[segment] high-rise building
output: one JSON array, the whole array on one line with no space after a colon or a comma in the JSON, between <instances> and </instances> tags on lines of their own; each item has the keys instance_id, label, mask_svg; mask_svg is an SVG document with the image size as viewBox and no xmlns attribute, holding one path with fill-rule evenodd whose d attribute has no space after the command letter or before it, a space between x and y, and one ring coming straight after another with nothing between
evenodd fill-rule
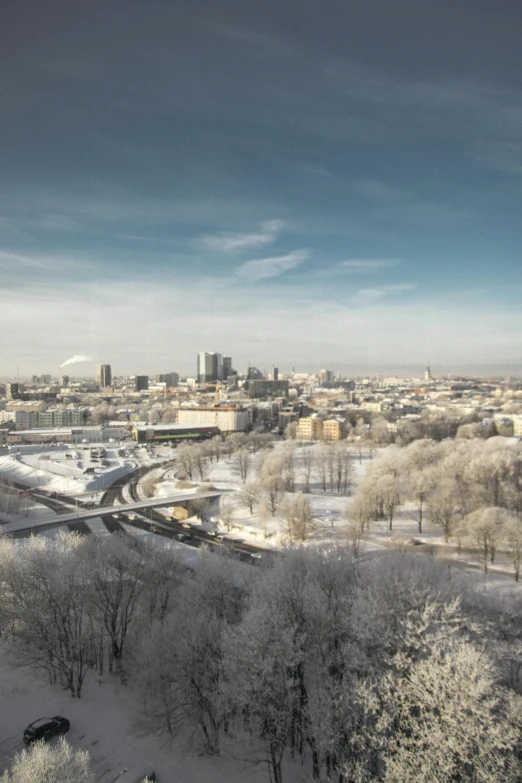
<instances>
[{"instance_id":1,"label":"high-rise building","mask_svg":"<svg viewBox=\"0 0 522 783\"><path fill-rule=\"evenodd\" d=\"M234 374L232 366L232 358L224 355L223 360L223 364L222 379L225 380L230 376Z\"/></svg>"},{"instance_id":2,"label":"high-rise building","mask_svg":"<svg viewBox=\"0 0 522 783\"><path fill-rule=\"evenodd\" d=\"M278 375L279 372L278 367L273 366L273 375L272 380L277 381L279 376Z\"/></svg>"},{"instance_id":3,"label":"high-rise building","mask_svg":"<svg viewBox=\"0 0 522 783\"><path fill-rule=\"evenodd\" d=\"M198 383L204 383L219 380L223 380L223 355L216 353L199 352L197 359L197 375Z\"/></svg>"},{"instance_id":4,"label":"high-rise building","mask_svg":"<svg viewBox=\"0 0 522 783\"><path fill-rule=\"evenodd\" d=\"M99 387L104 388L111 387L112 378L111 369L111 365L107 364L100 364L98 370L98 377Z\"/></svg>"},{"instance_id":5,"label":"high-rise building","mask_svg":"<svg viewBox=\"0 0 522 783\"><path fill-rule=\"evenodd\" d=\"M149 377L144 375L140 376L136 375L135 378L135 391L144 391L148 390L149 386Z\"/></svg>"},{"instance_id":6,"label":"high-rise building","mask_svg":"<svg viewBox=\"0 0 522 783\"><path fill-rule=\"evenodd\" d=\"M319 372L319 382L321 386L326 386L333 382L333 376L334 376L333 372L329 370L324 369Z\"/></svg>"},{"instance_id":7,"label":"high-rise building","mask_svg":"<svg viewBox=\"0 0 522 783\"><path fill-rule=\"evenodd\" d=\"M179 374L174 372L168 372L170 373L160 374L159 377L159 382L166 384L167 388L171 387L176 388L179 384Z\"/></svg>"},{"instance_id":8,"label":"high-rise building","mask_svg":"<svg viewBox=\"0 0 522 783\"><path fill-rule=\"evenodd\" d=\"M68 375L62 375L59 380L60 386L65 387L69 386L69 383L70 379Z\"/></svg>"}]
</instances>

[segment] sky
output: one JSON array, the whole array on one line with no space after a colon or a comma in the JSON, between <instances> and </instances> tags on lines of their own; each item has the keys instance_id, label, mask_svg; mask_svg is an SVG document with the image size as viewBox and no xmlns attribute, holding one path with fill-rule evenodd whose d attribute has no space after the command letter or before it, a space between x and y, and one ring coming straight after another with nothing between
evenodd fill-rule
<instances>
[{"instance_id":1,"label":"sky","mask_svg":"<svg viewBox=\"0 0 522 783\"><path fill-rule=\"evenodd\" d=\"M92 363L77 364L77 374L89 374L99 362L110 363L115 373L195 372L197 351L215 351L232 356L237 370L249 365L306 371L327 367L344 373L396 372L405 367L422 371L429 357L434 372L522 373L522 220L522 7L517 0L394 0L279 0L103 1L3 0L0 23L0 378L59 371L59 365L75 354L91 357Z\"/></svg>"}]
</instances>

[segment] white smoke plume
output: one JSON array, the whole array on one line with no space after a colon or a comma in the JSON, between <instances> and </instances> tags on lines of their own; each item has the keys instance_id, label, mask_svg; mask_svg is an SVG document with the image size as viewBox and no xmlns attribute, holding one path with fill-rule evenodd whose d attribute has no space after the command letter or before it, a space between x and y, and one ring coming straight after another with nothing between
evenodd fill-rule
<instances>
[{"instance_id":1,"label":"white smoke plume","mask_svg":"<svg viewBox=\"0 0 522 783\"><path fill-rule=\"evenodd\" d=\"M92 357L81 355L75 355L68 359L59 366L64 367L72 364L92 362Z\"/></svg>"}]
</instances>

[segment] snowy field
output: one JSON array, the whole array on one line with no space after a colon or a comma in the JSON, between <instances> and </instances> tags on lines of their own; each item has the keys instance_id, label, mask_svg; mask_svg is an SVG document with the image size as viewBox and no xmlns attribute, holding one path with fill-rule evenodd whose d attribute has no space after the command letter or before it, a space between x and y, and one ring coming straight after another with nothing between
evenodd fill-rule
<instances>
[{"instance_id":1,"label":"snowy field","mask_svg":"<svg viewBox=\"0 0 522 783\"><path fill-rule=\"evenodd\" d=\"M140 726L141 703L138 696L130 687L121 685L113 678L102 678L93 674L89 675L81 699L74 699L66 692L26 670L11 670L2 662L0 668L0 772L8 765L14 754L23 748L22 735L27 725L40 717L62 715L70 720L72 726L66 738L74 747L89 751L91 757L97 783L140 783L145 773L154 770L160 783L268 783L268 773L262 760L263 756L252 751L251 760L243 760L244 748L226 747L220 757L200 755L198 747L191 748L187 737L180 737L171 745L159 738L144 736ZM297 765L289 765L285 773L285 783L300 783L311 780L311 775L306 773ZM117 777L122 770L127 770L121 777Z\"/></svg>"}]
</instances>

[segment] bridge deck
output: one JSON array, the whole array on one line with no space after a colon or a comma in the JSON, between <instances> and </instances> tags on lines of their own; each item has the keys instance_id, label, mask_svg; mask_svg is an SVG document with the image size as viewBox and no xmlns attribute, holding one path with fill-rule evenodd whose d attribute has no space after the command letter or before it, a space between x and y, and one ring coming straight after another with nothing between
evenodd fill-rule
<instances>
[{"instance_id":1,"label":"bridge deck","mask_svg":"<svg viewBox=\"0 0 522 783\"><path fill-rule=\"evenodd\" d=\"M151 508L173 505L177 505L195 500L212 499L221 496L226 490L219 491L193 493L181 493L163 498L156 498L128 503L123 505L99 506L89 509L81 509L70 514L61 514L57 516L49 516L41 517L37 520L27 518L6 523L0 526L0 532L6 534L19 532L27 529L57 527L65 526L72 522L98 517L105 514L120 512L126 513Z\"/></svg>"}]
</instances>

